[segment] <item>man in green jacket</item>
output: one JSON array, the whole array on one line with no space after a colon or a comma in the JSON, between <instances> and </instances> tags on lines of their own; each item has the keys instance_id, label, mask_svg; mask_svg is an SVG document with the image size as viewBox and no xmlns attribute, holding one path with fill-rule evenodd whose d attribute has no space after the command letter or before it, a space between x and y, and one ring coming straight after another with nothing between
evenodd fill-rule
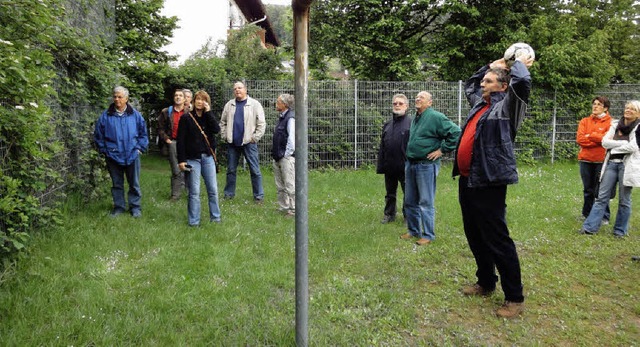
<instances>
[{"instance_id":1,"label":"man in green jacket","mask_svg":"<svg viewBox=\"0 0 640 347\"><path fill-rule=\"evenodd\" d=\"M454 150L461 132L460 128L443 114L431 108L433 102L431 94L425 91L420 91L416 97L415 104L417 113L412 122L410 130L410 135L406 153L407 159L405 166L405 204L408 232L402 235L402 239L420 238L415 242L419 245L426 245L435 239L435 210L434 203L436 188L436 179L440 166L440 159L443 154Z\"/></svg>"}]
</instances>

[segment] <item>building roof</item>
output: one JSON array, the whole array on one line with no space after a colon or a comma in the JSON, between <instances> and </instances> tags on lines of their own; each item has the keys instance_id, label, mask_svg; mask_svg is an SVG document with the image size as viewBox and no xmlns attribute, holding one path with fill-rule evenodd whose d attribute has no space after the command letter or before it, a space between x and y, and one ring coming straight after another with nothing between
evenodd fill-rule
<instances>
[{"instance_id":1,"label":"building roof","mask_svg":"<svg viewBox=\"0 0 640 347\"><path fill-rule=\"evenodd\" d=\"M258 21L266 17L266 10L261 0L232 0L240 10L248 22L260 21L255 24L265 30L265 42L274 46L280 46L280 43L271 25L271 23L268 17L264 20Z\"/></svg>"}]
</instances>

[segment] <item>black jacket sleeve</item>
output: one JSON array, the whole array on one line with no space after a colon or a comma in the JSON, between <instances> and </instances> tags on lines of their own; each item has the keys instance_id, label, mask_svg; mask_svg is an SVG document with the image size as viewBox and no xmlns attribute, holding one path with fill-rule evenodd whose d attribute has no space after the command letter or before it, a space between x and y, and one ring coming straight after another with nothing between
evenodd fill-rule
<instances>
[{"instance_id":1,"label":"black jacket sleeve","mask_svg":"<svg viewBox=\"0 0 640 347\"><path fill-rule=\"evenodd\" d=\"M189 127L188 123L189 119L188 113L180 117L178 128L177 139L177 143L176 145L177 149L177 153L178 163L186 162L187 157L186 156L186 148L187 144L186 142L188 137Z\"/></svg>"}]
</instances>

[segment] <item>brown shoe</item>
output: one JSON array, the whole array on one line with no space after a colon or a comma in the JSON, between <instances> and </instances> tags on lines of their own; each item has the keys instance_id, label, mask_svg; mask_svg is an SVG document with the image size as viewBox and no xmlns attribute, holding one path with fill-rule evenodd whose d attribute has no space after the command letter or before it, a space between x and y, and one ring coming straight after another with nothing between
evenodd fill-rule
<instances>
[{"instance_id":1,"label":"brown shoe","mask_svg":"<svg viewBox=\"0 0 640 347\"><path fill-rule=\"evenodd\" d=\"M517 303L515 302L505 301L501 307L496 310L496 315L501 318L505 318L509 319L514 318L521 314L524 310L524 302Z\"/></svg>"},{"instance_id":2,"label":"brown shoe","mask_svg":"<svg viewBox=\"0 0 640 347\"><path fill-rule=\"evenodd\" d=\"M431 242L431 240L424 238L420 238L420 239L416 241L416 244L420 246L430 244Z\"/></svg>"},{"instance_id":3,"label":"brown shoe","mask_svg":"<svg viewBox=\"0 0 640 347\"><path fill-rule=\"evenodd\" d=\"M404 234L399 237L404 240L408 240L414 237L409 233L408 232Z\"/></svg>"},{"instance_id":4,"label":"brown shoe","mask_svg":"<svg viewBox=\"0 0 640 347\"><path fill-rule=\"evenodd\" d=\"M493 292L493 290L487 290L482 287L478 284L476 282L476 284L463 287L462 292L464 295L469 296L490 296Z\"/></svg>"}]
</instances>

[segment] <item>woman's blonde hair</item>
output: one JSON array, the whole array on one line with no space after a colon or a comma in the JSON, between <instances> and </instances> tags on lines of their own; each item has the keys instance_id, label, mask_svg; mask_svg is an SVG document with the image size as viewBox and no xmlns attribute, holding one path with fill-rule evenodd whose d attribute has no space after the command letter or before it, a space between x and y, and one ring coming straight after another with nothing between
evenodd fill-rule
<instances>
[{"instance_id":1,"label":"woman's blonde hair","mask_svg":"<svg viewBox=\"0 0 640 347\"><path fill-rule=\"evenodd\" d=\"M640 112L640 101L636 100L630 100L626 102L625 107L625 108L629 106L629 107L633 108L636 112Z\"/></svg>"}]
</instances>

